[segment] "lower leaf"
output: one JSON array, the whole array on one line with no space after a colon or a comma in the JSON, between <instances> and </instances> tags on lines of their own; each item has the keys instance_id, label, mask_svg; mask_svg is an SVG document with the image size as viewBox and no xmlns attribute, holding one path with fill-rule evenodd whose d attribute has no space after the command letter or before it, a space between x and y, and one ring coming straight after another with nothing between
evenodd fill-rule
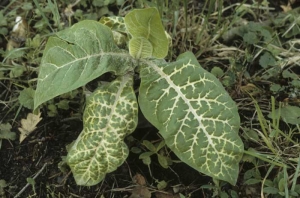
<instances>
[{"instance_id":1,"label":"lower leaf","mask_svg":"<svg viewBox=\"0 0 300 198\"><path fill-rule=\"evenodd\" d=\"M160 64L145 62L141 69L141 83L139 95L139 105L145 117L159 130L167 145L181 160L197 170L205 174L218 179L227 181L233 185L236 183L239 171L239 162L243 154L243 143L238 134L240 123L239 116L235 102L231 98L216 77L202 68L193 54L188 52L179 56L176 62Z\"/></svg>"},{"instance_id":2,"label":"lower leaf","mask_svg":"<svg viewBox=\"0 0 300 198\"><path fill-rule=\"evenodd\" d=\"M98 88L87 100L83 118L84 124L84 128L79 136L69 151L67 158L67 162L71 169L77 184L80 185L90 186L95 185L104 179L105 175L113 171L125 161L129 152L124 140L125 136L133 132L137 125L138 108L135 94L132 86L133 82L132 76L128 74Z\"/></svg>"}]
</instances>

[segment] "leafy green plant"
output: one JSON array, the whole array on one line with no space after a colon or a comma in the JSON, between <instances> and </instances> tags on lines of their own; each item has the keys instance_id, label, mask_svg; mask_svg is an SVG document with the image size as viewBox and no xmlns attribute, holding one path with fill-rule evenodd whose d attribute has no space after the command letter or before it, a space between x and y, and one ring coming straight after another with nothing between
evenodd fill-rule
<instances>
[{"instance_id":1,"label":"leafy green plant","mask_svg":"<svg viewBox=\"0 0 300 198\"><path fill-rule=\"evenodd\" d=\"M125 26L107 26L95 21L88 20L79 22L68 29L58 32L55 37L50 37L45 48L40 68L34 100L34 108L57 96L78 88L84 85L105 73L110 72L116 76L115 80L100 85L86 100L86 105L83 116L83 130L68 152L66 160L72 171L77 184L90 186L99 183L107 173L112 172L126 160L128 153L128 149L124 141L125 136L133 132L137 126L138 118L138 105L148 121L157 128L164 139L166 145L184 162L195 169L218 180L224 180L234 185L237 180L239 162L243 154L243 143L238 135L240 121L236 105L217 78L202 68L193 54L189 52L179 55L175 62L166 62L163 58L167 55L169 46L168 37L163 28L159 14L156 8L134 10L127 14L123 20L118 20L118 24L124 22ZM113 32L124 33L130 50L122 49L116 43ZM138 102L133 87L133 75L139 72L140 82Z\"/></svg>"},{"instance_id":2,"label":"leafy green plant","mask_svg":"<svg viewBox=\"0 0 300 198\"><path fill-rule=\"evenodd\" d=\"M151 161L151 160L150 156L155 155L157 155L158 161L160 165L164 168L168 168L168 166L172 164L172 160L167 156L163 155L165 154L160 153L161 149L165 146L165 142L163 141L158 142L160 143L155 144L155 145L150 142L146 140L144 140L143 143L143 145L150 151L144 152L141 154L140 154L139 158L142 159L144 164L149 165L150 165Z\"/></svg>"},{"instance_id":3,"label":"leafy green plant","mask_svg":"<svg viewBox=\"0 0 300 198\"><path fill-rule=\"evenodd\" d=\"M256 100L252 97L257 114L258 121L261 128L244 128L243 136L244 136L245 149L242 161L252 163L254 167L246 171L243 176L244 184L253 189L252 194L265 194L266 196L281 197L299 197L299 186L297 183L298 174L300 167L299 149L298 144L294 139L294 137L298 129L291 124L297 124L297 112L300 110L294 106L283 106L280 102L277 110L276 107L275 97L271 97L271 111L268 115L269 119L266 118ZM281 120L287 124L287 128L280 127ZM250 191L246 189L245 192Z\"/></svg>"}]
</instances>

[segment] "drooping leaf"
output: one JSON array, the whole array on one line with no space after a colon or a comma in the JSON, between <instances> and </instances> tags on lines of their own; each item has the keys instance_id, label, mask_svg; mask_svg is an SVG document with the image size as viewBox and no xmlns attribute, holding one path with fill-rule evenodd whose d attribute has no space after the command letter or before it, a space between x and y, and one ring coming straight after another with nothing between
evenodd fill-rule
<instances>
[{"instance_id":1,"label":"drooping leaf","mask_svg":"<svg viewBox=\"0 0 300 198\"><path fill-rule=\"evenodd\" d=\"M106 72L112 72L116 74L121 75L128 71L132 64L127 64L128 62L132 63L131 56L127 53L121 50L114 44L114 40L110 29L96 21L85 20L78 23L68 29L62 31L57 34L57 37L51 37L48 41L42 58L38 80L37 88L34 101L34 108L37 108L42 103L59 95L70 91L82 86Z\"/></svg>"},{"instance_id":2,"label":"drooping leaf","mask_svg":"<svg viewBox=\"0 0 300 198\"><path fill-rule=\"evenodd\" d=\"M146 39L142 37L134 37L136 38L132 38L129 42L129 51L131 56L137 59L144 58L148 58L152 56L153 48L150 42Z\"/></svg>"},{"instance_id":3,"label":"drooping leaf","mask_svg":"<svg viewBox=\"0 0 300 198\"><path fill-rule=\"evenodd\" d=\"M148 66L142 66L140 75L141 77L141 83L139 95L139 101L140 107L145 117L158 129L165 140L166 144L181 160L197 170L212 177L227 181L232 184L236 183L239 171L239 162L243 153L243 144L238 134L240 122L236 105L229 95L215 76L205 70L201 67L192 53L188 52L179 56L176 62L158 65L148 63Z\"/></svg>"},{"instance_id":4,"label":"drooping leaf","mask_svg":"<svg viewBox=\"0 0 300 198\"><path fill-rule=\"evenodd\" d=\"M136 37L141 37L147 39L151 44L153 48L153 51L152 56L156 58L163 58L167 55L168 51L168 39L165 33L158 10L155 8L149 8L145 9L136 9L132 11L125 16L125 24L127 28L127 29L134 39Z\"/></svg>"},{"instance_id":5,"label":"drooping leaf","mask_svg":"<svg viewBox=\"0 0 300 198\"><path fill-rule=\"evenodd\" d=\"M138 111L136 97L132 86L133 80L131 75L125 75L108 84L106 84L97 89L87 100L83 118L84 122L84 128L80 135L75 142L69 151L67 158L67 162L70 166L77 184L80 185L92 186L98 183L104 178L106 174L113 171L124 162L127 157L129 151L124 141L125 136L131 133L136 128L137 122L137 115Z\"/></svg>"}]
</instances>

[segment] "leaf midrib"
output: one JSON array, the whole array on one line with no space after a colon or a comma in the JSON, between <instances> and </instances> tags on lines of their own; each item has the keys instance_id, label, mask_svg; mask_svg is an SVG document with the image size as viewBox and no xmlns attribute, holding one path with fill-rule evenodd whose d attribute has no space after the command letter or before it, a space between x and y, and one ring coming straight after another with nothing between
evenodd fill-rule
<instances>
[{"instance_id":1,"label":"leaf midrib","mask_svg":"<svg viewBox=\"0 0 300 198\"><path fill-rule=\"evenodd\" d=\"M100 148L103 141L107 139L106 136L108 131L108 127L109 127L112 119L111 119L115 112L117 104L118 104L119 100L120 97L125 87L127 81L129 77L126 75L125 75L120 82L120 86L116 94L116 97L114 102L111 108L111 111L108 117L108 121L109 121L103 129L100 130L104 131L103 136L104 136L101 141L100 140L98 146L93 149L94 151L94 155L91 157L90 162L88 166L88 170L90 170L93 161L94 161L98 162L96 158L95 152ZM109 164L108 154L105 148L103 147L106 153L106 162Z\"/></svg>"},{"instance_id":2,"label":"leaf midrib","mask_svg":"<svg viewBox=\"0 0 300 198\"><path fill-rule=\"evenodd\" d=\"M197 114L193 107L192 106L189 102L189 101L182 92L178 88L178 86L173 83L168 74L164 73L162 69L157 66L156 64L147 62L149 63L146 63L153 68L160 76L168 82L169 86L173 88L182 100L188 105L190 113L191 111L192 113L197 120L199 124L199 128L200 127L207 138L209 144L214 150L217 154L219 152L215 147L210 137L211 135L208 134L203 126L202 121L202 116ZM186 64L190 64L191 60L188 60L190 61ZM198 131L197 133L199 133Z\"/></svg>"},{"instance_id":3,"label":"leaf midrib","mask_svg":"<svg viewBox=\"0 0 300 198\"><path fill-rule=\"evenodd\" d=\"M120 52L122 53L112 52L102 52L100 53L91 55L79 58L77 58L74 60L63 65L59 66L52 63L48 63L48 62L42 64L50 64L54 66L59 69L56 69L50 73L50 74L58 70L68 66L72 67L71 63L72 64L76 62L91 58L103 56L110 56L114 57L115 56L117 57L130 58L132 59L131 62L135 62L135 61L128 53ZM39 78L39 81L43 81L50 75L46 75L45 78Z\"/></svg>"}]
</instances>

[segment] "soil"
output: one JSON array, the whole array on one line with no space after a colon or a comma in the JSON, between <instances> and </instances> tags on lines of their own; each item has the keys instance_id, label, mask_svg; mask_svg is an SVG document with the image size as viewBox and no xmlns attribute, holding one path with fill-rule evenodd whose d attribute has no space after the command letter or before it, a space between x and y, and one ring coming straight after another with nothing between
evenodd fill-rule
<instances>
[{"instance_id":1,"label":"soil","mask_svg":"<svg viewBox=\"0 0 300 198\"><path fill-rule=\"evenodd\" d=\"M65 172L59 169L59 164L67 153L66 146L76 139L82 128L82 124L80 120L74 120L62 122L56 118L49 118L42 116L47 119L42 121L36 131L31 134L21 144L16 141L10 141L4 140L0 151L1 161L0 171L1 179L4 179L8 185L4 190L4 194L1 198L15 197L22 189L26 189L18 197L81 197L85 198L94 197L100 197L101 194L105 197L129 197L135 184L131 178L138 173L142 175L147 181L147 187L155 189L157 184L155 179L160 181L164 180L168 182L168 188L164 189L166 192L173 189L172 186L180 187L180 192L187 195L192 192L192 197L210 197L210 192L205 192L199 189L200 186L212 182L210 178L201 174L183 163L174 163L169 169L165 169L160 166L155 156L152 158L152 162L150 168L152 175L150 175L148 167L139 159L139 155L131 152L127 161L115 171L107 175L104 181L93 187L83 187L77 186L68 168L63 167ZM144 138L148 140L159 138L156 129L151 127L147 124L148 128L138 128L131 136L135 139L140 140ZM132 142L127 143L132 147L141 147L140 141ZM29 185L27 179L35 177L35 186ZM172 156L172 159L176 160L176 156ZM16 127L11 131L17 131Z\"/></svg>"}]
</instances>

